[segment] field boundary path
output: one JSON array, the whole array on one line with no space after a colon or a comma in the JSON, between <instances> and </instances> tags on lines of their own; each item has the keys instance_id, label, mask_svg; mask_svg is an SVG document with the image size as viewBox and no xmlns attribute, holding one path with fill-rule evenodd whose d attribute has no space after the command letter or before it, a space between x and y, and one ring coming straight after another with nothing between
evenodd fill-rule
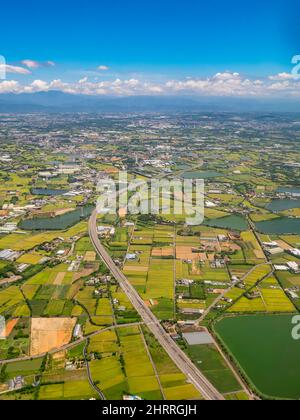
<instances>
[{"instance_id":1,"label":"field boundary path","mask_svg":"<svg viewBox=\"0 0 300 420\"><path fill-rule=\"evenodd\" d=\"M160 388L160 390L165 401L166 399L166 398L162 384L160 378L159 374L150 351L147 343L143 332L141 326L139 328L141 335L143 343L144 343L145 349L148 355L149 359L151 363L157 380Z\"/></svg>"},{"instance_id":2,"label":"field boundary path","mask_svg":"<svg viewBox=\"0 0 300 420\"><path fill-rule=\"evenodd\" d=\"M86 366L88 378L91 388L92 387L102 400L106 400L106 398L103 392L97 387L92 378L89 363L87 356L87 351L89 343L89 339L87 339L86 342L83 353L84 355Z\"/></svg>"}]
</instances>

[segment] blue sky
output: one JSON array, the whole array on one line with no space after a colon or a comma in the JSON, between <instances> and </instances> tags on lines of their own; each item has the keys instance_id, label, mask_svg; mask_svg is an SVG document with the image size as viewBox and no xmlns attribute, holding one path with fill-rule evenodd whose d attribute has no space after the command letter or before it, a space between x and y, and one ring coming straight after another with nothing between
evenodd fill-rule
<instances>
[{"instance_id":1,"label":"blue sky","mask_svg":"<svg viewBox=\"0 0 300 420\"><path fill-rule=\"evenodd\" d=\"M220 72L239 72L243 77L264 78L278 73L291 72L291 56L300 53L300 3L295 0L250 1L224 0L207 1L195 0L141 0L87 0L80 2L61 0L54 0L50 2L26 1L5 2L1 5L0 52L10 66L30 68L29 74L12 73L12 67L8 78L24 84L39 80L49 82L56 79L71 83L87 77L91 82L133 79L148 83L161 84L173 79L180 80L206 78ZM23 64L25 59L37 63L35 67Z\"/></svg>"}]
</instances>

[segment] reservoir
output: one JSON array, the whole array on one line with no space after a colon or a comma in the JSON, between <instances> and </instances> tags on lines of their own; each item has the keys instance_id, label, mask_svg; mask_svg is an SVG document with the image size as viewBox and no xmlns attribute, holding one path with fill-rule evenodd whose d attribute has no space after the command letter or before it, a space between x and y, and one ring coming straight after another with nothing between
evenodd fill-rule
<instances>
[{"instance_id":1,"label":"reservoir","mask_svg":"<svg viewBox=\"0 0 300 420\"><path fill-rule=\"evenodd\" d=\"M242 231L248 230L249 227L247 222L245 218L241 216L237 215L230 215L232 216L227 216L222 218L216 219L206 220L204 221L204 225L223 229L228 229Z\"/></svg>"},{"instance_id":2,"label":"reservoir","mask_svg":"<svg viewBox=\"0 0 300 420\"><path fill-rule=\"evenodd\" d=\"M299 384L300 372L300 365L299 361L300 349L300 340L296 340L292 338L292 334L293 324L292 323L293 315L254 315L250 316L241 316L224 318L217 323L214 328L215 331L246 375L259 391L266 396L284 399L300 400L300 388Z\"/></svg>"},{"instance_id":3,"label":"reservoir","mask_svg":"<svg viewBox=\"0 0 300 420\"><path fill-rule=\"evenodd\" d=\"M82 220L90 216L94 208L93 206L88 206L79 208L73 211L57 217L39 218L28 219L21 222L19 226L21 229L33 231L38 230L65 230L78 223Z\"/></svg>"},{"instance_id":4,"label":"reservoir","mask_svg":"<svg viewBox=\"0 0 300 420\"><path fill-rule=\"evenodd\" d=\"M287 210L296 208L300 208L300 199L295 200L289 199L285 199L279 200L281 199L275 199L266 207L267 209L273 212L279 212Z\"/></svg>"},{"instance_id":5,"label":"reservoir","mask_svg":"<svg viewBox=\"0 0 300 420\"><path fill-rule=\"evenodd\" d=\"M282 193L296 194L300 194L300 187L281 187L279 188L278 188L277 192Z\"/></svg>"},{"instance_id":6,"label":"reservoir","mask_svg":"<svg viewBox=\"0 0 300 420\"><path fill-rule=\"evenodd\" d=\"M57 196L62 195L68 192L68 190L52 189L35 188L31 189L31 195L49 196Z\"/></svg>"},{"instance_id":7,"label":"reservoir","mask_svg":"<svg viewBox=\"0 0 300 420\"><path fill-rule=\"evenodd\" d=\"M183 174L183 178L186 179L206 179L219 177L223 176L223 175L215 171L209 170L207 171L188 171Z\"/></svg>"},{"instance_id":8,"label":"reservoir","mask_svg":"<svg viewBox=\"0 0 300 420\"><path fill-rule=\"evenodd\" d=\"M300 219L294 218L282 217L274 220L264 221L256 223L256 229L262 233L267 234L300 234Z\"/></svg>"}]
</instances>

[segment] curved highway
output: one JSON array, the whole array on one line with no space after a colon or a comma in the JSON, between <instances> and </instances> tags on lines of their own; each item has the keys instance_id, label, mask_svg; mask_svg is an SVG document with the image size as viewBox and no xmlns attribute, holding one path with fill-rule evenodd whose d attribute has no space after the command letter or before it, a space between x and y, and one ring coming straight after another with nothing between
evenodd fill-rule
<instances>
[{"instance_id":1,"label":"curved highway","mask_svg":"<svg viewBox=\"0 0 300 420\"><path fill-rule=\"evenodd\" d=\"M103 245L100 242L97 231L97 210L95 209L89 220L89 234L94 247L100 257L110 271L130 300L132 304L157 340L174 362L206 400L226 400L196 367L188 357L177 345L173 340L166 332L158 320L142 299L123 273L115 264Z\"/></svg>"}]
</instances>

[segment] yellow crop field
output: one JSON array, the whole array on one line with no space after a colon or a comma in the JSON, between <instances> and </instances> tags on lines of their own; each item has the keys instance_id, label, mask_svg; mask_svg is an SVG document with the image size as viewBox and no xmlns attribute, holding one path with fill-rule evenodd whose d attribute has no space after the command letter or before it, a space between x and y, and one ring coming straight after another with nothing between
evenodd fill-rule
<instances>
[{"instance_id":1,"label":"yellow crop field","mask_svg":"<svg viewBox=\"0 0 300 420\"><path fill-rule=\"evenodd\" d=\"M23 255L17 260L17 263L22 264L29 264L34 265L39 263L43 257L41 255L32 253L28 253Z\"/></svg>"},{"instance_id":2,"label":"yellow crop field","mask_svg":"<svg viewBox=\"0 0 300 420\"><path fill-rule=\"evenodd\" d=\"M263 301L261 297L254 299L249 299L245 297L243 297L237 301L233 306L228 309L228 312L265 312L266 308Z\"/></svg>"},{"instance_id":3,"label":"yellow crop field","mask_svg":"<svg viewBox=\"0 0 300 420\"><path fill-rule=\"evenodd\" d=\"M294 306L291 301L290 301L282 289L262 289L261 292L266 306L266 310L269 312L294 312L296 311Z\"/></svg>"},{"instance_id":4,"label":"yellow crop field","mask_svg":"<svg viewBox=\"0 0 300 420\"><path fill-rule=\"evenodd\" d=\"M267 265L258 266L246 277L245 282L247 286L249 286L254 285L265 277L270 273L271 273L271 266Z\"/></svg>"},{"instance_id":5,"label":"yellow crop field","mask_svg":"<svg viewBox=\"0 0 300 420\"><path fill-rule=\"evenodd\" d=\"M241 237L244 243L245 247L244 246L244 251L246 255L247 260L254 260L256 259L261 260L265 259L265 256L263 251L253 232L251 231L241 232Z\"/></svg>"},{"instance_id":6,"label":"yellow crop field","mask_svg":"<svg viewBox=\"0 0 300 420\"><path fill-rule=\"evenodd\" d=\"M148 299L153 298L153 299L163 297L171 299L174 299L174 262L171 260L161 260L152 260L150 266L148 275L146 296Z\"/></svg>"},{"instance_id":7,"label":"yellow crop field","mask_svg":"<svg viewBox=\"0 0 300 420\"><path fill-rule=\"evenodd\" d=\"M168 388L164 389L164 392L167 400L180 400L199 399L200 395L196 388L191 384L184 384L186 385L182 385L175 387Z\"/></svg>"},{"instance_id":8,"label":"yellow crop field","mask_svg":"<svg viewBox=\"0 0 300 420\"><path fill-rule=\"evenodd\" d=\"M55 233L40 233L35 235L29 234L19 235L21 234L11 234L4 237L0 239L0 249L11 249L16 251L25 250L29 250L33 248L38 245L51 241L59 235Z\"/></svg>"}]
</instances>

